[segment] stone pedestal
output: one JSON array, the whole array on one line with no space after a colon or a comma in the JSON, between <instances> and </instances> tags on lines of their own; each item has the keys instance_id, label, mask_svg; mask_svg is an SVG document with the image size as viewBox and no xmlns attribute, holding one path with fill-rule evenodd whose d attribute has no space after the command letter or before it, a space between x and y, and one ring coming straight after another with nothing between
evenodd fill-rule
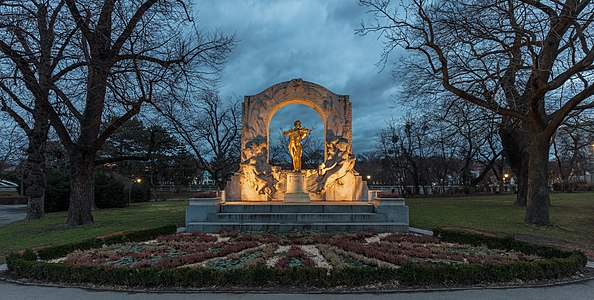
<instances>
[{"instance_id":1,"label":"stone pedestal","mask_svg":"<svg viewBox=\"0 0 594 300\"><path fill-rule=\"evenodd\" d=\"M309 203L310 199L307 193L305 178L304 174L300 173L288 173L287 176L286 187L286 191L284 199L284 202L301 203Z\"/></svg>"},{"instance_id":2,"label":"stone pedestal","mask_svg":"<svg viewBox=\"0 0 594 300\"><path fill-rule=\"evenodd\" d=\"M409 223L409 211L408 206L405 205L405 198L380 198L374 197L373 202L374 206L377 213L384 214L387 222L399 222L408 225Z\"/></svg>"},{"instance_id":3,"label":"stone pedestal","mask_svg":"<svg viewBox=\"0 0 594 300\"><path fill-rule=\"evenodd\" d=\"M214 216L216 216L219 210L221 203L221 198L190 198L189 204L186 208L186 225L193 222L205 222Z\"/></svg>"}]
</instances>

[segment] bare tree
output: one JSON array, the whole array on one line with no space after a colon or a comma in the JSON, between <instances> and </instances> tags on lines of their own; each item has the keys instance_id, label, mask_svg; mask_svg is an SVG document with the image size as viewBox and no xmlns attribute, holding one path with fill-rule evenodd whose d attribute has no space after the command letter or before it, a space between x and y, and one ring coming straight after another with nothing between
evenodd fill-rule
<instances>
[{"instance_id":1,"label":"bare tree","mask_svg":"<svg viewBox=\"0 0 594 300\"><path fill-rule=\"evenodd\" d=\"M456 101L455 98L445 102L446 106L436 110L435 117L445 129L447 133L445 139L452 147L456 149L456 157L462 160L462 164L459 170L461 183L465 188L465 192L467 193L483 180L493 168L495 164L502 154L501 144L497 134L500 120L497 115L480 107L474 106L465 102ZM477 177L472 177L472 168L475 163L483 166Z\"/></svg>"},{"instance_id":2,"label":"bare tree","mask_svg":"<svg viewBox=\"0 0 594 300\"><path fill-rule=\"evenodd\" d=\"M123 124L139 113L144 103L156 104L170 95L190 92L194 88L214 78L233 45L233 37L227 37L220 34L208 35L195 29L187 1L127 0L64 0L69 13L67 17L73 20L80 33L77 37L78 54L85 66L79 76L84 84L78 91L72 88L65 89L64 94L75 95L82 90L81 97L63 97L61 106L44 101L50 121L69 156L71 185L68 225L73 226L92 223L93 177L98 152L113 133ZM112 121L103 128L102 121L109 117Z\"/></svg>"},{"instance_id":3,"label":"bare tree","mask_svg":"<svg viewBox=\"0 0 594 300\"><path fill-rule=\"evenodd\" d=\"M45 149L50 125L48 119L47 107L50 102L59 103L61 95L57 90L57 83L68 73L85 64L74 59L69 47L76 30L71 20L63 17L65 12L64 1L9 1L0 1L0 63L2 67L0 73L0 99L3 111L12 117L25 133L28 141L25 177L26 192L28 199L28 210L27 219L37 219L42 217L44 212L45 178Z\"/></svg>"},{"instance_id":4,"label":"bare tree","mask_svg":"<svg viewBox=\"0 0 594 300\"><path fill-rule=\"evenodd\" d=\"M184 141L192 151L196 158L198 168L208 171L219 188L224 188L228 180L238 168L240 153L241 129L241 111L238 99L222 100L216 91L205 90L197 101L179 106L172 105L167 109L160 109L161 113L166 116L172 129L179 139Z\"/></svg>"},{"instance_id":5,"label":"bare tree","mask_svg":"<svg viewBox=\"0 0 594 300\"><path fill-rule=\"evenodd\" d=\"M361 34L379 32L385 38L384 59L398 46L416 54L407 64L413 69L426 75L434 84L465 101L492 111L504 118L502 130L507 130L508 134L502 136L504 147L514 147L527 156L527 207L524 222L530 224L549 225L548 157L551 137L572 111L590 108L594 106L588 99L594 92L594 86L591 81L594 56L592 33L594 14L594 4L587 0L545 1L522 0L470 1L442 1L436 2L417 0L401 6L402 11L393 10L388 0L361 0L361 4L367 8L374 19L357 31Z\"/></svg>"},{"instance_id":6,"label":"bare tree","mask_svg":"<svg viewBox=\"0 0 594 300\"><path fill-rule=\"evenodd\" d=\"M272 165L279 166L283 167L287 169L292 168L291 157L287 147L289 143L289 137L282 134L283 130L279 128L276 133L271 132L269 136L275 136L274 141L271 137L271 141L269 141L269 163Z\"/></svg>"},{"instance_id":7,"label":"bare tree","mask_svg":"<svg viewBox=\"0 0 594 300\"><path fill-rule=\"evenodd\" d=\"M15 166L24 156L24 151L26 148L26 139L20 127L16 124L7 120L0 122L0 175L4 174Z\"/></svg>"},{"instance_id":8,"label":"bare tree","mask_svg":"<svg viewBox=\"0 0 594 300\"><path fill-rule=\"evenodd\" d=\"M430 173L426 169L428 166L428 158L432 155L434 150L430 135L430 119L426 116L415 116L408 114L400 120L390 120L385 128L378 132L379 145L385 159L386 167L389 168L402 184L412 184L413 187L412 194L421 194L421 187L426 195L425 187L430 181L428 177Z\"/></svg>"},{"instance_id":9,"label":"bare tree","mask_svg":"<svg viewBox=\"0 0 594 300\"><path fill-rule=\"evenodd\" d=\"M571 176L581 171L578 166L588 165L594 145L594 120L586 118L586 116L583 115L570 118L558 129L553 139L553 153L555 157L557 169L562 190L567 191L568 186L567 184Z\"/></svg>"}]
</instances>

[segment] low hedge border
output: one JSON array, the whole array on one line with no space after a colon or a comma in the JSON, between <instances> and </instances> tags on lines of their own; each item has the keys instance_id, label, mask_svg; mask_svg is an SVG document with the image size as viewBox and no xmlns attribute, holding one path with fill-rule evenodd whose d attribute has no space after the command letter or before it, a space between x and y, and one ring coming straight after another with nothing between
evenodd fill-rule
<instances>
[{"instance_id":1,"label":"low hedge border","mask_svg":"<svg viewBox=\"0 0 594 300\"><path fill-rule=\"evenodd\" d=\"M483 244L491 248L521 251L525 253L542 255L546 260L530 262L521 262L505 265L484 264L452 265L443 264L431 265L405 265L398 269L349 267L341 269L305 268L283 270L261 267L246 269L223 270L200 268L164 268L154 267L134 269L60 264L41 261L65 256L70 251L129 241L138 241L151 239L161 234L168 234L174 232L175 226L163 227L111 236L107 238L90 240L68 245L48 248L35 252L28 250L20 254L11 254L7 259L9 269L18 277L38 280L73 283L84 283L141 287L200 287L223 286L261 287L272 286L306 286L311 287L362 286L381 283L386 284L398 283L410 286L437 284L475 284L485 282L508 282L519 279L524 280L536 280L560 278L574 275L583 270L587 261L583 253L565 251L546 246L536 245L516 240L509 237L493 237L456 231L436 229L433 233L444 241L479 245Z\"/></svg>"},{"instance_id":2,"label":"low hedge border","mask_svg":"<svg viewBox=\"0 0 594 300\"><path fill-rule=\"evenodd\" d=\"M38 257L41 260L49 260L63 257L75 250L85 250L100 247L104 245L108 245L127 242L139 242L153 239L161 235L166 235L175 233L178 228L174 225L166 225L164 226L142 230L130 231L108 236L84 240L68 244L55 246L39 249L36 253L30 250L26 250L23 254L18 254L14 253L9 255L6 260L9 269L13 260L19 258L26 258L29 260L37 260Z\"/></svg>"}]
</instances>

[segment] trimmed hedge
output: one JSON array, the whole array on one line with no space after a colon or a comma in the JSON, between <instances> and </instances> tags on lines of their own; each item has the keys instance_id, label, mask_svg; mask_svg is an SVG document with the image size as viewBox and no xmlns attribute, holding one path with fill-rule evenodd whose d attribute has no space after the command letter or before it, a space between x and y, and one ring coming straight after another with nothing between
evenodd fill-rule
<instances>
[{"instance_id":1,"label":"trimmed hedge","mask_svg":"<svg viewBox=\"0 0 594 300\"><path fill-rule=\"evenodd\" d=\"M102 266L88 266L72 265L39 261L38 258L45 260L61 257L76 249L87 249L107 244L151 239L161 234L169 234L175 231L175 226L168 226L153 229L133 232L85 241L73 244L43 249L36 253L28 250L21 254L11 254L7 259L9 269L20 277L48 281L118 285L138 287L185 287L230 286L263 287L271 285L276 286L308 286L321 287L344 286L361 286L382 283L400 283L406 285L449 284L474 284L484 282L504 282L516 279L527 280L550 279L574 275L583 270L587 260L583 253L565 251L550 247L525 243L509 237L500 238L467 233L456 231L434 230L435 235L448 242L466 243L476 245L483 244L491 248L514 250L526 253L542 255L546 260L530 262L521 262L505 265L483 264L467 264L405 265L398 269L386 268L352 267L340 269L304 268L281 270L263 267L223 270L200 268L163 268L159 267L137 268L117 268Z\"/></svg>"}]
</instances>

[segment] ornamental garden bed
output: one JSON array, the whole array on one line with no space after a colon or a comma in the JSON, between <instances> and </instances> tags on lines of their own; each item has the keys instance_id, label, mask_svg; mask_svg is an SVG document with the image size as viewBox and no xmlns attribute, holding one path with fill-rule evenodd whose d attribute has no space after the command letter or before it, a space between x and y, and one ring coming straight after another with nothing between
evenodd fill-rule
<instances>
[{"instance_id":1,"label":"ornamental garden bed","mask_svg":"<svg viewBox=\"0 0 594 300\"><path fill-rule=\"evenodd\" d=\"M172 288L233 287L266 288L281 286L302 287L343 287L350 288L382 285L386 286L463 285L563 278L577 275L584 271L586 258L582 253L565 251L554 248L522 242L509 237L504 238L435 229L433 236L404 233L379 234L368 232L337 234L304 233L278 234L224 232L219 234L191 233L176 234L174 225L149 230L117 234L73 244L10 255L6 261L14 277L57 282L84 283L151 288L165 287Z\"/></svg>"}]
</instances>

